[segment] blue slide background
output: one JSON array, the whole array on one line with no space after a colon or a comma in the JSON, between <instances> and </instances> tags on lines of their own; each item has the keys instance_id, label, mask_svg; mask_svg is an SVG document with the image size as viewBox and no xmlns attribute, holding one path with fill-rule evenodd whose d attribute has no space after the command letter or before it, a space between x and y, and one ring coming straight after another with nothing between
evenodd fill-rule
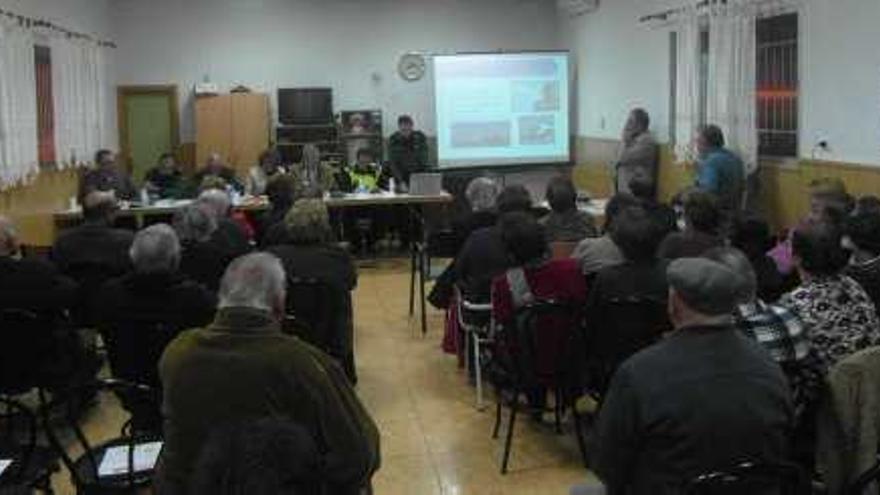
<instances>
[{"instance_id":1,"label":"blue slide background","mask_svg":"<svg viewBox=\"0 0 880 495\"><path fill-rule=\"evenodd\" d=\"M478 54L434 56L435 103L440 168L568 162L570 158L569 141L569 54L565 52L513 54Z\"/></svg>"}]
</instances>

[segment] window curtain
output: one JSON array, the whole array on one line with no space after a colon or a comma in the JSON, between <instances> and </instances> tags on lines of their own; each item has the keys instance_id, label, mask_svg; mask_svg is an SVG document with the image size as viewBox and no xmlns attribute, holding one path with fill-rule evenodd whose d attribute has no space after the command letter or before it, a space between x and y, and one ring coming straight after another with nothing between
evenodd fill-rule
<instances>
[{"instance_id":1,"label":"window curtain","mask_svg":"<svg viewBox=\"0 0 880 495\"><path fill-rule=\"evenodd\" d=\"M687 6L677 19L675 23L676 37L676 53L677 57L676 68L675 141L675 152L676 160L680 163L693 162L696 158L696 153L693 146L694 134L700 123L700 43L701 21L695 4Z\"/></svg>"},{"instance_id":2,"label":"window curtain","mask_svg":"<svg viewBox=\"0 0 880 495\"><path fill-rule=\"evenodd\" d=\"M34 37L31 30L4 19L0 21L0 189L11 187L22 183L38 171L38 141Z\"/></svg>"},{"instance_id":3,"label":"window curtain","mask_svg":"<svg viewBox=\"0 0 880 495\"><path fill-rule=\"evenodd\" d=\"M724 132L728 147L741 157L749 174L757 170L758 156L758 145L756 111L756 32L757 12L752 0L728 0L727 4L711 7L709 14L709 57L707 111L708 122L718 125Z\"/></svg>"},{"instance_id":4,"label":"window curtain","mask_svg":"<svg viewBox=\"0 0 880 495\"><path fill-rule=\"evenodd\" d=\"M91 42L62 37L54 37L50 43L52 59L53 89L54 94L56 155L59 168L85 164L92 160L92 156L97 150L106 146L105 140L107 127L106 116L106 107L109 96L108 92L105 48Z\"/></svg>"}]
</instances>

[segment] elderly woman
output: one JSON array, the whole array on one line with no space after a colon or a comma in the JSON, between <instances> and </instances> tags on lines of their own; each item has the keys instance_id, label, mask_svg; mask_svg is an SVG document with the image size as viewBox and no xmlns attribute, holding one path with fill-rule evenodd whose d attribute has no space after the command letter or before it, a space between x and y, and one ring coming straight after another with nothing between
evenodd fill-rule
<instances>
[{"instance_id":1,"label":"elderly woman","mask_svg":"<svg viewBox=\"0 0 880 495\"><path fill-rule=\"evenodd\" d=\"M880 344L880 325L874 304L868 294L855 280L843 274L849 259L849 252L842 247L842 228L831 220L810 219L796 228L792 237L792 247L794 264L802 282L800 286L780 299L780 305L788 308L798 316L809 330L808 336L819 358L823 370L827 370L836 363L859 350Z\"/></svg>"},{"instance_id":2,"label":"elderly woman","mask_svg":"<svg viewBox=\"0 0 880 495\"><path fill-rule=\"evenodd\" d=\"M289 278L314 279L326 285L339 300L333 302L334 316L329 329L315 329L322 337L324 350L340 361L346 374L354 384L356 377L352 341L352 309L350 292L355 288L357 281L357 272L350 255L335 243L335 237L330 225L328 210L321 199L301 199L295 202L285 218L287 243L269 247L267 251L277 256L282 262Z\"/></svg>"},{"instance_id":3,"label":"elderly woman","mask_svg":"<svg viewBox=\"0 0 880 495\"><path fill-rule=\"evenodd\" d=\"M323 197L324 193L337 189L333 168L326 164L322 163L320 151L318 147L313 144L308 144L303 149L302 163L295 165L292 169L292 174L295 180L297 197L312 198L319 198Z\"/></svg>"},{"instance_id":4,"label":"elderly woman","mask_svg":"<svg viewBox=\"0 0 880 495\"><path fill-rule=\"evenodd\" d=\"M258 165L249 170L246 189L247 193L255 196L259 196L266 193L266 189L270 180L278 175L286 174L288 172L281 163L281 157L277 150L269 149L262 152L259 157Z\"/></svg>"},{"instance_id":5,"label":"elderly woman","mask_svg":"<svg viewBox=\"0 0 880 495\"><path fill-rule=\"evenodd\" d=\"M173 226L178 235L181 247L181 252L179 270L185 276L201 284L214 293L218 291L220 281L229 263L236 257L236 253L230 251L227 244L217 235L218 229L216 218L206 207L197 205L192 205L177 212L173 220Z\"/></svg>"}]
</instances>

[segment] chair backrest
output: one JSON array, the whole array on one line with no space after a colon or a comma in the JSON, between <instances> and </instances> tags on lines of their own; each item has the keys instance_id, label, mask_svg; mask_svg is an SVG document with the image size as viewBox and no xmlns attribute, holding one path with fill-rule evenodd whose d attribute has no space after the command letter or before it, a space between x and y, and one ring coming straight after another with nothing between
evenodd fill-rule
<instances>
[{"instance_id":1,"label":"chair backrest","mask_svg":"<svg viewBox=\"0 0 880 495\"><path fill-rule=\"evenodd\" d=\"M50 399L45 391L41 390L39 395L42 424L50 441L70 473L73 481L78 489L92 485L110 486L115 489L131 489L141 486L152 478L152 470L141 472L135 470L134 459L135 447L140 443L158 440L160 436L154 432L145 432L133 431L131 420L126 422L121 429L119 437L111 441L110 445L126 447L128 455L128 464L126 472L122 475L100 477L99 470L102 458L87 438L79 424L79 419L84 397L88 397L101 393L112 393L118 396L133 397L145 403L156 400L156 392L150 387L116 379L104 379L82 384L54 393ZM69 432L73 432L77 444L85 459L85 471L81 470L65 446L63 439L68 438Z\"/></svg>"},{"instance_id":2,"label":"chair backrest","mask_svg":"<svg viewBox=\"0 0 880 495\"><path fill-rule=\"evenodd\" d=\"M449 229L441 229L427 233L427 242L426 253L429 257L444 258L454 258L457 254L459 243L460 242L455 232Z\"/></svg>"},{"instance_id":3,"label":"chair backrest","mask_svg":"<svg viewBox=\"0 0 880 495\"><path fill-rule=\"evenodd\" d=\"M617 367L628 358L642 349L658 341L664 333L672 329L668 318L666 301L640 297L614 298L599 301L587 314L588 348L589 359L593 368L591 375L598 381L598 387L600 392L605 390L610 379Z\"/></svg>"},{"instance_id":4,"label":"chair backrest","mask_svg":"<svg viewBox=\"0 0 880 495\"><path fill-rule=\"evenodd\" d=\"M321 349L340 361L344 359L349 351L350 344L347 340L351 318L351 307L347 303L349 296L348 291L316 278L287 277L287 319L286 330L294 333L307 342Z\"/></svg>"},{"instance_id":5,"label":"chair backrest","mask_svg":"<svg viewBox=\"0 0 880 495\"><path fill-rule=\"evenodd\" d=\"M52 354L52 334L55 323L54 318L24 310L12 309L1 309L0 314L0 324L4 337L4 344L0 346L0 393L14 395L25 392L42 384L42 366Z\"/></svg>"},{"instance_id":6,"label":"chair backrest","mask_svg":"<svg viewBox=\"0 0 880 495\"><path fill-rule=\"evenodd\" d=\"M505 329L505 342L511 353L520 385L527 387L538 384L553 388L564 388L579 374L575 367L578 350L583 348L582 331L578 316L578 310L568 303L545 299L538 299L517 309L514 318L513 328Z\"/></svg>"},{"instance_id":7,"label":"chair backrest","mask_svg":"<svg viewBox=\"0 0 880 495\"><path fill-rule=\"evenodd\" d=\"M701 475L688 482L684 491L684 495L739 495L743 494L764 495L797 495L810 493L810 485L807 478L799 467L793 464L778 464L745 462L734 467Z\"/></svg>"},{"instance_id":8,"label":"chair backrest","mask_svg":"<svg viewBox=\"0 0 880 495\"><path fill-rule=\"evenodd\" d=\"M26 481L24 477L30 464L36 447L37 437L37 420L35 414L20 402L10 397L0 396L0 459L12 462L0 476L0 488L18 485Z\"/></svg>"},{"instance_id":9,"label":"chair backrest","mask_svg":"<svg viewBox=\"0 0 880 495\"><path fill-rule=\"evenodd\" d=\"M93 327L96 323L97 306L99 302L97 298L101 288L106 282L115 277L122 275L117 267L110 264L91 262L79 262L70 265L65 269L64 274L76 281L79 285L76 304L72 312L75 323L80 327Z\"/></svg>"}]
</instances>

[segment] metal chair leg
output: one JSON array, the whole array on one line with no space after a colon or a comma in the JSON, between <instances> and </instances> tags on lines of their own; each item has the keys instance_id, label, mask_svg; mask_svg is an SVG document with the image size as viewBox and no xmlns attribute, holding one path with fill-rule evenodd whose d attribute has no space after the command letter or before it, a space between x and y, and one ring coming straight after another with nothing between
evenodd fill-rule
<instances>
[{"instance_id":1,"label":"metal chair leg","mask_svg":"<svg viewBox=\"0 0 880 495\"><path fill-rule=\"evenodd\" d=\"M484 409L483 396L483 387L481 369L480 338L477 334L472 334L473 340L473 354L474 352L473 360L474 366L477 401L477 409L481 411Z\"/></svg>"},{"instance_id":2,"label":"metal chair leg","mask_svg":"<svg viewBox=\"0 0 880 495\"><path fill-rule=\"evenodd\" d=\"M584 467L588 469L589 465L584 436L584 430L581 416L577 411L573 403L572 408L572 412L576 438Z\"/></svg>"},{"instance_id":3,"label":"metal chair leg","mask_svg":"<svg viewBox=\"0 0 880 495\"><path fill-rule=\"evenodd\" d=\"M417 251L418 247L413 245L411 252L411 276L410 281L409 304L409 314L411 317L414 313L415 293L415 286L417 265L416 260Z\"/></svg>"},{"instance_id":4,"label":"metal chair leg","mask_svg":"<svg viewBox=\"0 0 880 495\"><path fill-rule=\"evenodd\" d=\"M498 397L496 403L495 423L493 429L492 438L497 440L499 432L501 421L502 405L503 399L501 390L497 390L496 393Z\"/></svg>"},{"instance_id":5,"label":"metal chair leg","mask_svg":"<svg viewBox=\"0 0 880 495\"><path fill-rule=\"evenodd\" d=\"M422 332L423 338L427 333L426 310L425 287L426 270L425 263L425 254L422 252L419 259L420 266L419 275L420 303Z\"/></svg>"},{"instance_id":6,"label":"metal chair leg","mask_svg":"<svg viewBox=\"0 0 880 495\"><path fill-rule=\"evenodd\" d=\"M554 392L554 410L555 430L558 435L562 434L561 424L562 406L562 399L561 392L558 388Z\"/></svg>"},{"instance_id":7,"label":"metal chair leg","mask_svg":"<svg viewBox=\"0 0 880 495\"><path fill-rule=\"evenodd\" d=\"M517 392L511 404L511 412L508 427L501 469L501 474L506 474L508 470L508 466L511 447L513 434L515 425L515 421L518 410L519 395Z\"/></svg>"}]
</instances>

